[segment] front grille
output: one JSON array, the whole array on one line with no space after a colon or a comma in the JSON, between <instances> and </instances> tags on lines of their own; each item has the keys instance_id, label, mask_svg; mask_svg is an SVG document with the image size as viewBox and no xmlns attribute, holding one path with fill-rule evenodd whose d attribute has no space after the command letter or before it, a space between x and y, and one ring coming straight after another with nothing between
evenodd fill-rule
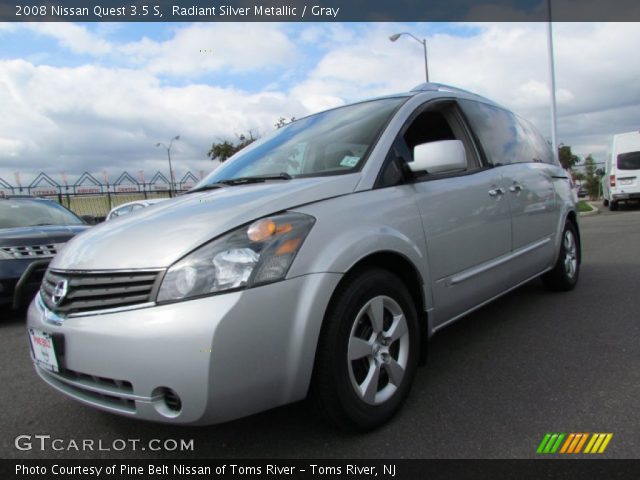
<instances>
[{"instance_id":1,"label":"front grille","mask_svg":"<svg viewBox=\"0 0 640 480\"><path fill-rule=\"evenodd\" d=\"M42 297L48 309L60 314L66 315L131 306L152 301L160 278L159 271L113 272L105 273L50 271L45 274L41 289Z\"/></svg>"},{"instance_id":2,"label":"front grille","mask_svg":"<svg viewBox=\"0 0 640 480\"><path fill-rule=\"evenodd\" d=\"M125 394L133 393L133 388L131 382L124 380L119 380L87 374L64 368L58 374L68 379L76 382L77 385L91 385L97 387L106 387Z\"/></svg>"},{"instance_id":3,"label":"front grille","mask_svg":"<svg viewBox=\"0 0 640 480\"><path fill-rule=\"evenodd\" d=\"M19 246L8 246L0 247L1 250L17 259L28 258L50 258L56 255L58 251L63 244L47 244L45 245Z\"/></svg>"},{"instance_id":4,"label":"front grille","mask_svg":"<svg viewBox=\"0 0 640 480\"><path fill-rule=\"evenodd\" d=\"M70 395L87 402L124 413L135 413L136 409L135 398L131 382L100 377L64 369L56 373L42 369L38 367L38 372L51 384Z\"/></svg>"}]
</instances>

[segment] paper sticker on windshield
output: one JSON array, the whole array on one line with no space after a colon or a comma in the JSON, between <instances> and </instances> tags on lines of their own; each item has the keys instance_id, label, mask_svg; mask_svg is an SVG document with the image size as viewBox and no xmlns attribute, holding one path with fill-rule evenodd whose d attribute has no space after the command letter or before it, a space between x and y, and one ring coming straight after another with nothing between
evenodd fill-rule
<instances>
[{"instance_id":1,"label":"paper sticker on windshield","mask_svg":"<svg viewBox=\"0 0 640 480\"><path fill-rule=\"evenodd\" d=\"M340 166L350 167L354 167L358 162L360 157L354 156L346 156L340 161Z\"/></svg>"}]
</instances>

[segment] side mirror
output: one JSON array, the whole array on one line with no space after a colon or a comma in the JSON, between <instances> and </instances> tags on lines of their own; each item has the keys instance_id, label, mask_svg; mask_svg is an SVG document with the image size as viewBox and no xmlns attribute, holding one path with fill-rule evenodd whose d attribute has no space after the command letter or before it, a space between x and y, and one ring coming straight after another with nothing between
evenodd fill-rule
<instances>
[{"instance_id":1,"label":"side mirror","mask_svg":"<svg viewBox=\"0 0 640 480\"><path fill-rule=\"evenodd\" d=\"M414 147L414 161L407 163L412 172L416 173L425 171L431 174L447 172L467 169L467 164L466 153L463 144L460 140L442 140L421 144Z\"/></svg>"}]
</instances>

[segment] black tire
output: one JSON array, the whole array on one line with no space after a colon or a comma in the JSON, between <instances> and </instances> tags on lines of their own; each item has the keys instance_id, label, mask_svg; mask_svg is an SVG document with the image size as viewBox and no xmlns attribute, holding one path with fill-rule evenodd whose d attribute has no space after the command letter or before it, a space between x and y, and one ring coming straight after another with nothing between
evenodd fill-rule
<instances>
[{"instance_id":1,"label":"black tire","mask_svg":"<svg viewBox=\"0 0 640 480\"><path fill-rule=\"evenodd\" d=\"M339 286L326 313L317 352L311 388L311 397L322 415L335 425L346 430L368 431L384 424L399 410L409 393L419 360L420 332L415 304L402 280L390 272L377 268L366 268L348 275ZM393 329L393 325L402 325L398 307L406 322L406 333L394 340L388 335ZM365 354L353 346L360 346L359 340L364 341L366 352L370 343L371 351ZM400 376L394 368L404 363L404 373ZM370 318L373 312L383 312L375 316L384 321L375 322ZM377 370L380 376L377 382L366 380L374 377ZM374 322L383 326L377 334ZM400 381L392 381L394 369ZM374 387L366 390L366 384ZM350 355L358 359L349 360Z\"/></svg>"},{"instance_id":2,"label":"black tire","mask_svg":"<svg viewBox=\"0 0 640 480\"><path fill-rule=\"evenodd\" d=\"M609 200L605 198L604 200L603 198L603 206L607 207L608 205L609 207Z\"/></svg>"},{"instance_id":3,"label":"black tire","mask_svg":"<svg viewBox=\"0 0 640 480\"><path fill-rule=\"evenodd\" d=\"M617 211L619 206L617 201L613 201L613 200L609 202L609 207L610 211Z\"/></svg>"},{"instance_id":4,"label":"black tire","mask_svg":"<svg viewBox=\"0 0 640 480\"><path fill-rule=\"evenodd\" d=\"M567 221L564 228L558 258L553 269L542 276L542 281L548 289L555 291L568 291L573 289L577 283L580 271L580 245L576 227L571 221ZM569 235L570 240L566 239Z\"/></svg>"}]
</instances>

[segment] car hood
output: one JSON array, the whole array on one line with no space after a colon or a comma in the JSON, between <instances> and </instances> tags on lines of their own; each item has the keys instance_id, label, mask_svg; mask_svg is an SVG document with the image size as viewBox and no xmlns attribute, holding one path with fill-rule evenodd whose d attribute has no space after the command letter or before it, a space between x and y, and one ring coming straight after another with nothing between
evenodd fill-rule
<instances>
[{"instance_id":1,"label":"car hood","mask_svg":"<svg viewBox=\"0 0 640 480\"><path fill-rule=\"evenodd\" d=\"M50 268L74 270L154 269L167 267L191 251L217 236L258 218L301 205L353 192L359 180L359 174L294 179L289 181L270 181L263 183L227 186L212 190L184 195L143 209L97 226L69 242L65 249L54 258Z\"/></svg>"},{"instance_id":2,"label":"car hood","mask_svg":"<svg viewBox=\"0 0 640 480\"><path fill-rule=\"evenodd\" d=\"M71 225L67 226L61 225L49 225L45 226L38 226L0 229L0 246L25 246L67 242L71 238L80 233L90 228L90 226L84 225Z\"/></svg>"}]
</instances>

